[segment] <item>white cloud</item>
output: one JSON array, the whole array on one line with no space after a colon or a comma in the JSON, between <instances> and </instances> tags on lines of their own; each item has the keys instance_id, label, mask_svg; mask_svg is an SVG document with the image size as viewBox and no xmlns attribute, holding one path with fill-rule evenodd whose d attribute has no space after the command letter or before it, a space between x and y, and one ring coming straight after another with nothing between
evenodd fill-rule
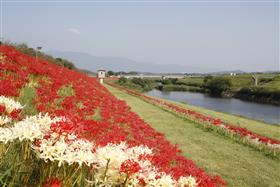
<instances>
[{"instance_id":1,"label":"white cloud","mask_svg":"<svg viewBox=\"0 0 280 187\"><path fill-rule=\"evenodd\" d=\"M68 28L67 31L73 34L80 35L81 33L79 29L73 28Z\"/></svg>"}]
</instances>

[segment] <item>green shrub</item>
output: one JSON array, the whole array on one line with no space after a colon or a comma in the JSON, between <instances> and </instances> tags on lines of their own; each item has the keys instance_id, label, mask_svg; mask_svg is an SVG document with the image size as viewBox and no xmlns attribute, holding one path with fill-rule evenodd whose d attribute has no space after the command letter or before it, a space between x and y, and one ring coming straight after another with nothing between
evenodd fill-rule
<instances>
[{"instance_id":1,"label":"green shrub","mask_svg":"<svg viewBox=\"0 0 280 187\"><path fill-rule=\"evenodd\" d=\"M254 101L262 102L266 103L270 103L278 105L280 105L280 91L278 90L269 90L264 87L258 87L252 86L250 87L245 87L239 90L235 95L237 97L243 99Z\"/></svg>"},{"instance_id":2,"label":"green shrub","mask_svg":"<svg viewBox=\"0 0 280 187\"><path fill-rule=\"evenodd\" d=\"M139 78L133 78L131 79L131 83L133 83L133 84L141 86L141 87L144 91L148 91L153 89L153 81L151 80Z\"/></svg>"},{"instance_id":3,"label":"green shrub","mask_svg":"<svg viewBox=\"0 0 280 187\"><path fill-rule=\"evenodd\" d=\"M123 77L122 77L118 79L118 83L119 83L123 84L127 82L127 78Z\"/></svg>"},{"instance_id":4,"label":"green shrub","mask_svg":"<svg viewBox=\"0 0 280 187\"><path fill-rule=\"evenodd\" d=\"M204 85L204 87L208 89L210 94L216 96L222 96L225 92L230 90L231 84L232 86L230 79L221 77L216 77L207 81Z\"/></svg>"},{"instance_id":5,"label":"green shrub","mask_svg":"<svg viewBox=\"0 0 280 187\"><path fill-rule=\"evenodd\" d=\"M209 81L213 79L213 76L209 75L208 75L206 76L205 76L203 80L204 84L205 84Z\"/></svg>"}]
</instances>

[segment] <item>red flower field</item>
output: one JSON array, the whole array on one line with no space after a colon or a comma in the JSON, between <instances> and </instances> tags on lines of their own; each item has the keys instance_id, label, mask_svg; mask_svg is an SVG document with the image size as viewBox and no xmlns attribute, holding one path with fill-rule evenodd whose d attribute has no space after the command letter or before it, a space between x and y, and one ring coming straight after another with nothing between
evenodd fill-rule
<instances>
[{"instance_id":1,"label":"red flower field","mask_svg":"<svg viewBox=\"0 0 280 187\"><path fill-rule=\"evenodd\" d=\"M206 187L222 186L226 183L218 176L209 176L204 170L200 168L192 161L180 155L180 149L168 142L164 135L156 131L152 128L136 114L131 111L129 106L125 102L118 99L112 94L94 78L85 75L78 72L61 67L26 55L9 46L0 46L1 61L0 62L0 96L10 97L16 100L20 95L22 89L27 86L33 86L36 90L36 97L34 97L32 103L35 107L38 113L48 113L51 117L62 116L68 119L68 120L55 123L50 126L51 131L62 135L75 133L77 137L94 143L96 147L103 147L109 144L119 144L124 141L130 147L145 145L153 151L153 155L147 156L147 158L158 171L171 175L173 180L178 180L184 176L192 176L197 181L197 186ZM121 166L121 172L127 173L128 177L141 169L138 163L133 160L126 160ZM192 114L192 111L182 111L182 109L169 104L162 104L177 111L197 116L216 125L221 125L224 123L219 120L207 117L200 114ZM226 127L234 131L259 138L263 142L267 142L275 144L280 142L259 136L243 129L239 129L230 125L224 124ZM61 182L51 177L45 184L55 184L52 186L60 186ZM19 119L24 117L20 110L10 114L12 118ZM144 181L139 178L139 186L146 186L148 181ZM4 106L0 106L0 116L5 110ZM40 140L35 143L40 146ZM45 139L49 139L46 134Z\"/></svg>"}]
</instances>

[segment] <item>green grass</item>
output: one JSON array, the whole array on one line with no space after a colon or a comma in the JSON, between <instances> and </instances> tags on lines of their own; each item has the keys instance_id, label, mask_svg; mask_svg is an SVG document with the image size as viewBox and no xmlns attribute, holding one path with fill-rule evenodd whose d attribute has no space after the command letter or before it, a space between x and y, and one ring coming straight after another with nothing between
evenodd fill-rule
<instances>
[{"instance_id":1,"label":"green grass","mask_svg":"<svg viewBox=\"0 0 280 187\"><path fill-rule=\"evenodd\" d=\"M280 76L275 74L260 74L258 83L259 82L258 87L262 87L267 91L275 91L280 90ZM232 88L231 86L232 91L237 91L244 87L254 86L254 82L251 74L244 74L246 75L228 76L224 76L230 79L232 83ZM266 83L263 83L259 81L262 79L263 78L273 78L273 80Z\"/></svg>"},{"instance_id":2,"label":"green grass","mask_svg":"<svg viewBox=\"0 0 280 187\"><path fill-rule=\"evenodd\" d=\"M240 74L242 75L233 76L225 75L221 76L230 79L232 84L231 89L234 93L244 87L254 86L254 82L251 74ZM262 83L260 81L258 86L261 87L265 88L265 90L270 91L275 91L280 90L280 76L276 74L260 74L259 77L259 82L261 78L273 78L273 80L266 83ZM182 84L193 86L202 86L203 84L204 77L185 77L187 78L179 79L177 83Z\"/></svg>"},{"instance_id":3,"label":"green grass","mask_svg":"<svg viewBox=\"0 0 280 187\"><path fill-rule=\"evenodd\" d=\"M177 83L180 84L184 84L190 86L202 86L204 82L203 79L204 81L204 77L185 77L187 78L179 79Z\"/></svg>"},{"instance_id":4,"label":"green grass","mask_svg":"<svg viewBox=\"0 0 280 187\"><path fill-rule=\"evenodd\" d=\"M247 74L243 75L231 76L224 76L230 79L232 84L231 89L233 91L237 91L241 89L243 87L250 86L254 86L254 82L251 75Z\"/></svg>"},{"instance_id":5,"label":"green grass","mask_svg":"<svg viewBox=\"0 0 280 187\"><path fill-rule=\"evenodd\" d=\"M102 118L100 112L100 108L97 108L97 110L96 108L92 117L92 120L98 121L102 120Z\"/></svg>"},{"instance_id":6,"label":"green grass","mask_svg":"<svg viewBox=\"0 0 280 187\"><path fill-rule=\"evenodd\" d=\"M28 85L21 89L20 94L18 100L19 102L25 106L22 111L24 116L29 115L34 115L38 113L32 102L33 100L36 96L36 89L32 86Z\"/></svg>"},{"instance_id":7,"label":"green grass","mask_svg":"<svg viewBox=\"0 0 280 187\"><path fill-rule=\"evenodd\" d=\"M58 91L57 90L57 94L62 98L55 99L55 103L57 108L60 108L57 106L61 105L61 104L67 96L68 97L74 95L74 91L71 85L66 85L68 86L64 86L60 87Z\"/></svg>"},{"instance_id":8,"label":"green grass","mask_svg":"<svg viewBox=\"0 0 280 187\"><path fill-rule=\"evenodd\" d=\"M109 86L106 87L117 97L126 101L136 113L158 131L164 133L169 141L171 141L173 144L178 143L183 152L181 153L188 158L193 160L198 166L204 168L210 175L220 175L227 181L229 186L239 187L256 186L280 186L280 161L269 158L252 148L244 146L222 136L208 132L194 126L195 125L157 107ZM218 115L218 113L213 112L213 114ZM266 129L265 124L262 129ZM273 136L278 136L274 134Z\"/></svg>"},{"instance_id":9,"label":"green grass","mask_svg":"<svg viewBox=\"0 0 280 187\"><path fill-rule=\"evenodd\" d=\"M272 91L280 90L280 77L279 75L277 76L270 82L269 82L263 86L267 89L267 90Z\"/></svg>"},{"instance_id":10,"label":"green grass","mask_svg":"<svg viewBox=\"0 0 280 187\"><path fill-rule=\"evenodd\" d=\"M68 86L62 86L58 91L58 95L62 97L63 98L74 95L74 91L71 85L66 85Z\"/></svg>"}]
</instances>

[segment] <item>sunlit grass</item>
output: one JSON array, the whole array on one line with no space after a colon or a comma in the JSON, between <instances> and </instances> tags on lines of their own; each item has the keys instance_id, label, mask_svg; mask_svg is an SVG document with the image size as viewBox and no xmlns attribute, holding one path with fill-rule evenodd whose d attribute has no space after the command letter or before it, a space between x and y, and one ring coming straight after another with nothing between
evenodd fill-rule
<instances>
[{"instance_id":1,"label":"sunlit grass","mask_svg":"<svg viewBox=\"0 0 280 187\"><path fill-rule=\"evenodd\" d=\"M36 89L33 87L29 85L28 85L21 89L19 99L18 97L18 101L24 105L25 106L22 111L22 113L24 116L27 115L34 115L38 113L33 103L33 99L36 98Z\"/></svg>"},{"instance_id":2,"label":"sunlit grass","mask_svg":"<svg viewBox=\"0 0 280 187\"><path fill-rule=\"evenodd\" d=\"M66 85L68 86L62 86L58 91L58 95L62 97L63 98L74 95L74 91L71 85Z\"/></svg>"}]
</instances>

